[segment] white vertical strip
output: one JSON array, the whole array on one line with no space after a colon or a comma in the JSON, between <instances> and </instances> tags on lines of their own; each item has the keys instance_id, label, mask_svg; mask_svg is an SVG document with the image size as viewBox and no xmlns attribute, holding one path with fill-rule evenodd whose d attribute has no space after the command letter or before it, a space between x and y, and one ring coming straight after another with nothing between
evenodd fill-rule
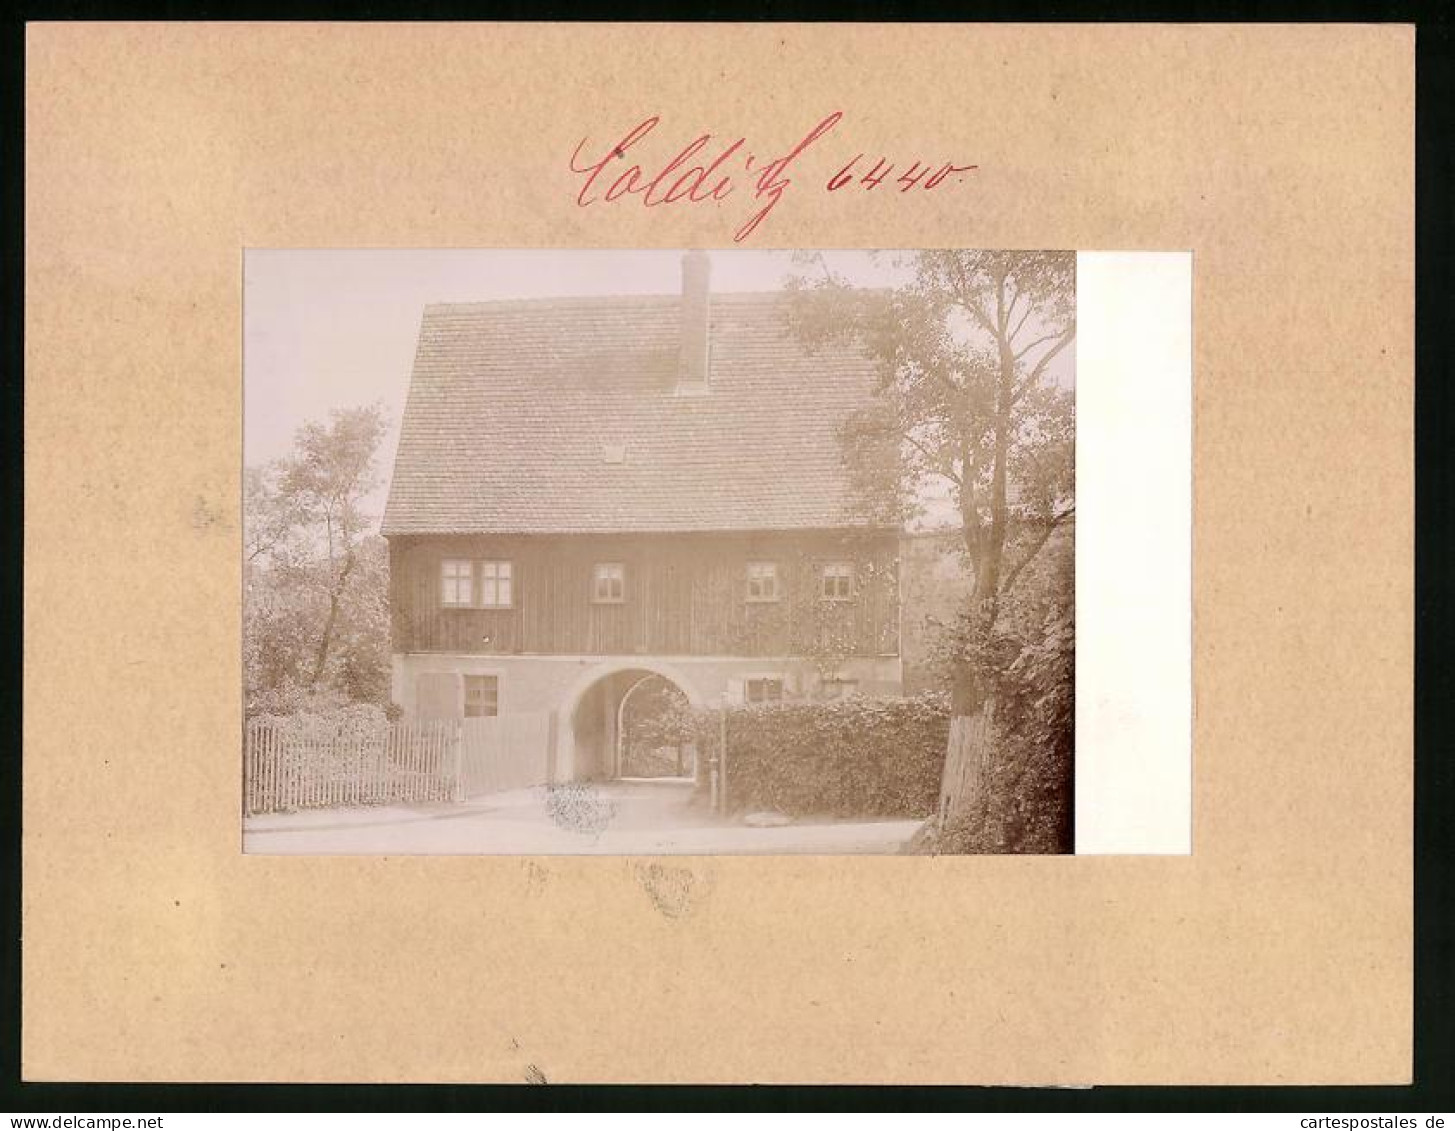
<instances>
[{"instance_id":1,"label":"white vertical strip","mask_svg":"<svg viewBox=\"0 0 1455 1131\"><path fill-rule=\"evenodd\" d=\"M1087 854L1183 854L1191 851L1191 253L1089 252L1078 254L1076 613L1076 852Z\"/></svg>"}]
</instances>

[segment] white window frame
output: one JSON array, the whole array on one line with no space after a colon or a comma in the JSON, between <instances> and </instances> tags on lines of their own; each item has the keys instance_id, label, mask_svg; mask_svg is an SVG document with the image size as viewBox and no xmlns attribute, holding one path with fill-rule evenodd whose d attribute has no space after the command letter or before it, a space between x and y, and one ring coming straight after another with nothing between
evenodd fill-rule
<instances>
[{"instance_id":1,"label":"white window frame","mask_svg":"<svg viewBox=\"0 0 1455 1131\"><path fill-rule=\"evenodd\" d=\"M479 607L504 609L513 608L513 563L506 559L487 559L479 562Z\"/></svg>"},{"instance_id":2,"label":"white window frame","mask_svg":"<svg viewBox=\"0 0 1455 1131\"><path fill-rule=\"evenodd\" d=\"M501 713L502 691L502 676L497 672L490 671L486 672L461 672L461 712L463 718L482 718L499 717ZM494 680L494 713L490 715L470 715L470 681L472 680Z\"/></svg>"},{"instance_id":3,"label":"white window frame","mask_svg":"<svg viewBox=\"0 0 1455 1131\"><path fill-rule=\"evenodd\" d=\"M820 572L820 594L822 599L828 601L850 601L854 598L855 582L855 567L853 562L844 560L823 563ZM841 581L846 592L839 593ZM831 582L833 591L830 591Z\"/></svg>"},{"instance_id":4,"label":"white window frame","mask_svg":"<svg viewBox=\"0 0 1455 1131\"><path fill-rule=\"evenodd\" d=\"M475 562L466 559L446 558L441 561L440 575L441 581L440 598L442 606L454 608L474 606L474 598ZM461 583L465 588L465 597L462 601L459 597ZM453 574L450 567L454 567Z\"/></svg>"},{"instance_id":5,"label":"white window frame","mask_svg":"<svg viewBox=\"0 0 1455 1131\"><path fill-rule=\"evenodd\" d=\"M753 603L770 603L779 601L781 592L779 583L778 562L769 560L756 560L747 562L746 571L746 601Z\"/></svg>"},{"instance_id":6,"label":"white window frame","mask_svg":"<svg viewBox=\"0 0 1455 1131\"><path fill-rule=\"evenodd\" d=\"M593 566L592 585L592 602L598 604L625 604L625 562L598 562ZM611 592L614 582L616 593ZM607 587L603 594L603 582Z\"/></svg>"},{"instance_id":7,"label":"white window frame","mask_svg":"<svg viewBox=\"0 0 1455 1131\"><path fill-rule=\"evenodd\" d=\"M445 558L441 560L440 573L441 582L440 595L441 606L445 608L467 608L506 609L513 608L514 584L513 562L508 559L482 559ZM462 586L466 596L461 600Z\"/></svg>"}]
</instances>

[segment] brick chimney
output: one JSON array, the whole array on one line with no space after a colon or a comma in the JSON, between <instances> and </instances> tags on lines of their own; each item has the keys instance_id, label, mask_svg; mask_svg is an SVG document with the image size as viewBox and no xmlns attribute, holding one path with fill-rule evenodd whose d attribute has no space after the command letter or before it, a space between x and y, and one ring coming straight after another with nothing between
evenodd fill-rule
<instances>
[{"instance_id":1,"label":"brick chimney","mask_svg":"<svg viewBox=\"0 0 1455 1131\"><path fill-rule=\"evenodd\" d=\"M706 251L694 250L686 253L682 260L682 288L680 338L680 359L677 390L679 394L703 394L708 388L710 293L710 260Z\"/></svg>"}]
</instances>

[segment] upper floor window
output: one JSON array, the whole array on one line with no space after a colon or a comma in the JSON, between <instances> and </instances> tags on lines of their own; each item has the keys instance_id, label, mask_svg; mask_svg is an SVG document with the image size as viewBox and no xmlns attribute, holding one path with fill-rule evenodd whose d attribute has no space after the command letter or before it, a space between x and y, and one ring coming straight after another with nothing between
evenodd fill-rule
<instances>
[{"instance_id":1,"label":"upper floor window","mask_svg":"<svg viewBox=\"0 0 1455 1131\"><path fill-rule=\"evenodd\" d=\"M485 561L480 563L480 604L485 607L498 607L503 608L512 606L512 563L508 561Z\"/></svg>"},{"instance_id":2,"label":"upper floor window","mask_svg":"<svg viewBox=\"0 0 1455 1131\"><path fill-rule=\"evenodd\" d=\"M469 561L447 559L442 562L442 604L448 606L467 606L473 604L473 563Z\"/></svg>"},{"instance_id":3,"label":"upper floor window","mask_svg":"<svg viewBox=\"0 0 1455 1131\"><path fill-rule=\"evenodd\" d=\"M499 699L499 677L494 675L464 675L464 714L465 718L484 717L493 717L498 715Z\"/></svg>"},{"instance_id":4,"label":"upper floor window","mask_svg":"<svg viewBox=\"0 0 1455 1131\"><path fill-rule=\"evenodd\" d=\"M593 600L598 603L622 603L624 599L624 565L620 563L598 563L594 568L593 591Z\"/></svg>"},{"instance_id":5,"label":"upper floor window","mask_svg":"<svg viewBox=\"0 0 1455 1131\"><path fill-rule=\"evenodd\" d=\"M747 571L747 600L752 601L775 601L779 599L779 591L777 565L775 562L760 562L748 562Z\"/></svg>"},{"instance_id":6,"label":"upper floor window","mask_svg":"<svg viewBox=\"0 0 1455 1131\"><path fill-rule=\"evenodd\" d=\"M447 558L441 565L442 590L441 601L444 606L466 607L506 608L512 605L512 564L508 561L473 561Z\"/></svg>"},{"instance_id":7,"label":"upper floor window","mask_svg":"<svg viewBox=\"0 0 1455 1131\"><path fill-rule=\"evenodd\" d=\"M827 600L847 600L852 598L854 570L851 562L831 562L823 565L821 577L822 595Z\"/></svg>"},{"instance_id":8,"label":"upper floor window","mask_svg":"<svg viewBox=\"0 0 1455 1131\"><path fill-rule=\"evenodd\" d=\"M779 678L754 678L744 681L744 698L747 703L752 704L781 701L784 697L784 689L783 680Z\"/></svg>"}]
</instances>

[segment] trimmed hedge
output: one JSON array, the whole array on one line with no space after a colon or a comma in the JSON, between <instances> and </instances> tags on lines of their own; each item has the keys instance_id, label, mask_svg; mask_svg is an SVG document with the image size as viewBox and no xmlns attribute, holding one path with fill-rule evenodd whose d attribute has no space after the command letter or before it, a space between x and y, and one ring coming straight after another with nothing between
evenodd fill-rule
<instances>
[{"instance_id":1,"label":"trimmed hedge","mask_svg":"<svg viewBox=\"0 0 1455 1131\"><path fill-rule=\"evenodd\" d=\"M851 698L825 702L800 702L734 707L728 710L727 786L729 807L734 811L775 810L791 816L894 817L926 817L936 809L949 727L949 698L930 692L914 698ZM707 711L701 718L700 749L705 755L717 749L719 713Z\"/></svg>"}]
</instances>

